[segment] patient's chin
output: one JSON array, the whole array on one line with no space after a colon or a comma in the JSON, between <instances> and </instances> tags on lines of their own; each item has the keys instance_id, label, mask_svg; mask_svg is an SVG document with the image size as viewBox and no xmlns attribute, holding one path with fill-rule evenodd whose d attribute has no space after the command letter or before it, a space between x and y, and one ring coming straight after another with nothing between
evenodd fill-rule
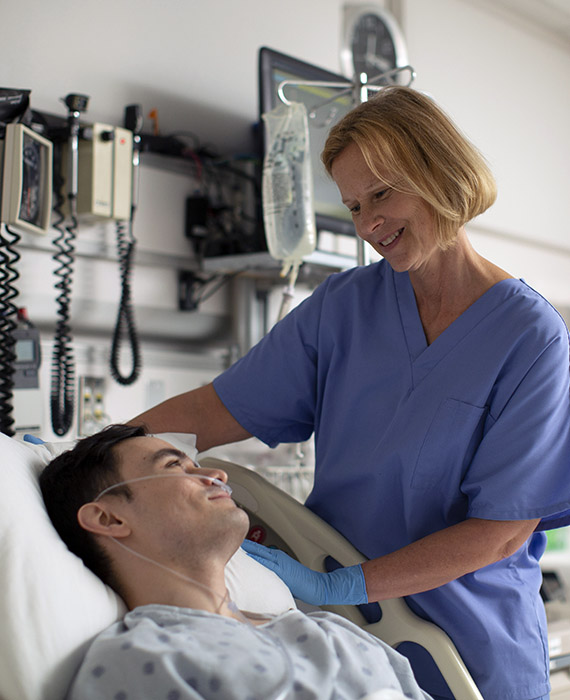
<instances>
[{"instance_id":1,"label":"patient's chin","mask_svg":"<svg viewBox=\"0 0 570 700\"><path fill-rule=\"evenodd\" d=\"M239 547L241 543L246 536L249 531L250 525L250 520L248 514L242 508L238 507L237 510L237 519L236 530L240 531L235 533L240 536L239 542L237 546Z\"/></svg>"},{"instance_id":2,"label":"patient's chin","mask_svg":"<svg viewBox=\"0 0 570 700\"><path fill-rule=\"evenodd\" d=\"M247 514L242 508L238 507L229 515L226 524L226 535L223 540L228 549L228 561L240 546L249 531L250 520Z\"/></svg>"}]
</instances>

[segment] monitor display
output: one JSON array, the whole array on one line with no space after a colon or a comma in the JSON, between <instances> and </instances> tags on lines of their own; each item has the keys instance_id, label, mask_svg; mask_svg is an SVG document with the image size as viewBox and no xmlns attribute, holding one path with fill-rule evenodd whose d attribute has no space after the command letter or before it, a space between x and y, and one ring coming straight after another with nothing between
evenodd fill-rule
<instances>
[{"instance_id":1,"label":"monitor display","mask_svg":"<svg viewBox=\"0 0 570 700\"><path fill-rule=\"evenodd\" d=\"M335 233L354 235L354 228L349 210L343 205L336 185L327 174L321 162L320 157L330 128L352 108L352 96L350 92L337 97L342 90L334 87L290 84L284 88L285 97L291 101L304 103L307 109L309 125L309 136L314 187L314 200L317 231L329 231ZM341 83L347 83L346 78L342 76L262 46L259 52L259 68L260 114L267 112L280 104L278 89L282 81L307 81Z\"/></svg>"}]
</instances>

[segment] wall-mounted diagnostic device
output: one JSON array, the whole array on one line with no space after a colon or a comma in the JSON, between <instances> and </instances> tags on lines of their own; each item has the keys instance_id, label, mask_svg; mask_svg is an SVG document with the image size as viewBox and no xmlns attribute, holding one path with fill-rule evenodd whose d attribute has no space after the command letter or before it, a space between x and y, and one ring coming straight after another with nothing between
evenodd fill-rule
<instances>
[{"instance_id":1,"label":"wall-mounted diagnostic device","mask_svg":"<svg viewBox=\"0 0 570 700\"><path fill-rule=\"evenodd\" d=\"M2 192L1 221L6 224L17 226L32 233L45 234L49 229L52 201L52 143L23 124L6 124L5 138L0 143L0 155L3 150L2 181Z\"/></svg>"},{"instance_id":2,"label":"wall-mounted diagnostic device","mask_svg":"<svg viewBox=\"0 0 570 700\"><path fill-rule=\"evenodd\" d=\"M92 124L94 125L80 129L77 198L77 212L82 215L86 214L106 218L111 218L112 212L112 178L114 134L113 127L102 124Z\"/></svg>"},{"instance_id":3,"label":"wall-mounted diagnostic device","mask_svg":"<svg viewBox=\"0 0 570 700\"><path fill-rule=\"evenodd\" d=\"M41 431L43 422L43 403L39 385L39 372L41 361L40 335L37 329L28 319L25 309L18 309L18 320L16 328L12 332L15 358L13 362L13 409L14 427L17 432L34 431Z\"/></svg>"},{"instance_id":4,"label":"wall-mounted diagnostic device","mask_svg":"<svg viewBox=\"0 0 570 700\"><path fill-rule=\"evenodd\" d=\"M79 131L78 150L77 195L77 214L84 219L105 219L123 221L129 220L131 215L133 162L133 134L130 130L102 123L96 123L82 126Z\"/></svg>"}]
</instances>

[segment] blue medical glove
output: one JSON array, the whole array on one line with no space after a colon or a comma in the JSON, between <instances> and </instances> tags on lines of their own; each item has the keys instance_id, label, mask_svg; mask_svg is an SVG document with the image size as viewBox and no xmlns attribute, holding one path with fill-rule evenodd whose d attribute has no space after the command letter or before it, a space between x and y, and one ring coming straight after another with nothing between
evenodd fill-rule
<instances>
[{"instance_id":1,"label":"blue medical glove","mask_svg":"<svg viewBox=\"0 0 570 700\"><path fill-rule=\"evenodd\" d=\"M32 444L44 444L44 440L36 436L29 434L25 434L23 437L23 441L28 442Z\"/></svg>"},{"instance_id":2,"label":"blue medical glove","mask_svg":"<svg viewBox=\"0 0 570 700\"><path fill-rule=\"evenodd\" d=\"M318 605L362 604L368 602L364 575L360 564L340 569L327 573L317 572L306 567L280 550L269 548L246 539L241 546L251 557L277 574L291 590L293 596L309 604Z\"/></svg>"}]
</instances>

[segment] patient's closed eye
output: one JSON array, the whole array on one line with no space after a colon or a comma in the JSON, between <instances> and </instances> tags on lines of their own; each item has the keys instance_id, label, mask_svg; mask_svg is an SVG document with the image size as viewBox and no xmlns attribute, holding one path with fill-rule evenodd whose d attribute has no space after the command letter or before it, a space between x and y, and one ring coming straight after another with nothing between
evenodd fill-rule
<instances>
[{"instance_id":1,"label":"patient's closed eye","mask_svg":"<svg viewBox=\"0 0 570 700\"><path fill-rule=\"evenodd\" d=\"M179 458L170 459L163 465L165 470L179 469L187 473L192 473L201 467L198 464L188 456L184 455L183 457Z\"/></svg>"},{"instance_id":2,"label":"patient's closed eye","mask_svg":"<svg viewBox=\"0 0 570 700\"><path fill-rule=\"evenodd\" d=\"M183 469L185 465L183 463L180 459L174 459L176 460L172 460L165 465L165 468L174 468L178 467Z\"/></svg>"},{"instance_id":3,"label":"patient's closed eye","mask_svg":"<svg viewBox=\"0 0 570 700\"><path fill-rule=\"evenodd\" d=\"M168 449L159 450L154 456L154 461L161 469L172 469L179 468L186 471L197 467L192 459L186 454L180 450L167 448Z\"/></svg>"}]
</instances>

